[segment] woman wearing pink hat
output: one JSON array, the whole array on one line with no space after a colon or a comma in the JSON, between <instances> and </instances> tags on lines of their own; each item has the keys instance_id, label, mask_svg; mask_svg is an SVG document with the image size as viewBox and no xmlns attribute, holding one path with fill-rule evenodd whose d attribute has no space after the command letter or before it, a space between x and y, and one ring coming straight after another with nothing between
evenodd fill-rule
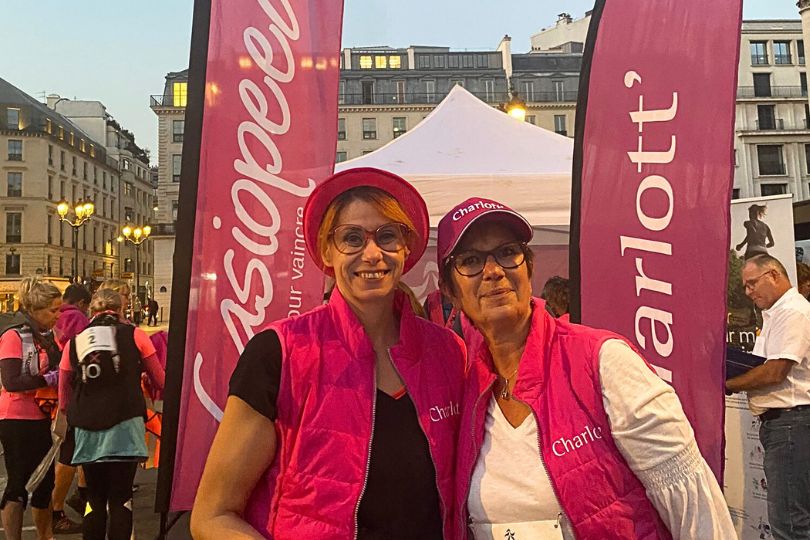
<instances>
[{"instance_id":1,"label":"woman wearing pink hat","mask_svg":"<svg viewBox=\"0 0 810 540\"><path fill-rule=\"evenodd\" d=\"M369 168L348 170L332 176L313 191L304 210L304 233L309 253L317 265L337 283L328 303L295 318L278 321L249 341L230 380L230 393L222 421L207 461L191 518L192 533L196 539L274 538L361 539L451 539L460 537L452 526L455 448L458 432L464 363L463 345L453 333L415 316L405 295L398 288L401 276L415 264L427 246L428 216L424 202L412 186L392 173Z\"/></svg>"},{"instance_id":2,"label":"woman wearing pink hat","mask_svg":"<svg viewBox=\"0 0 810 540\"><path fill-rule=\"evenodd\" d=\"M438 254L442 290L477 328L465 330L470 365L466 385L458 451L456 501L456 534L470 533L476 539L526 538L635 539L723 539L736 537L722 492L697 447L692 430L671 387L659 379L639 355L620 336L555 319L544 309L542 300L532 297L533 254L527 245L534 230L524 218L501 203L483 199L468 199L449 212L439 223Z\"/></svg>"}]
</instances>

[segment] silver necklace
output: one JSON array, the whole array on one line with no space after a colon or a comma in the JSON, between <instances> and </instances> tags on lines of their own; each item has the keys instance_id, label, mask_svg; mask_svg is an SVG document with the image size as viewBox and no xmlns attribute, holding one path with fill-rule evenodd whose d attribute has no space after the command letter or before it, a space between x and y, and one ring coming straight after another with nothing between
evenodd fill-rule
<instances>
[{"instance_id":1,"label":"silver necklace","mask_svg":"<svg viewBox=\"0 0 810 540\"><path fill-rule=\"evenodd\" d=\"M498 373L498 378L503 380L503 384L499 396L500 398L506 400L510 400L512 395L511 391L509 389L509 382L517 373L519 369L519 365L509 376L505 377L499 374Z\"/></svg>"}]
</instances>

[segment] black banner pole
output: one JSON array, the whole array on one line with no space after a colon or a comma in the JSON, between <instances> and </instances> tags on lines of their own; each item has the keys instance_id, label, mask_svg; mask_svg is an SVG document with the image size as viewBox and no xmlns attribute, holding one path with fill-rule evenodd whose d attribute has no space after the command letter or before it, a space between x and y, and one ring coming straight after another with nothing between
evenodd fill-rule
<instances>
[{"instance_id":1,"label":"black banner pole","mask_svg":"<svg viewBox=\"0 0 810 540\"><path fill-rule=\"evenodd\" d=\"M164 409L162 423L161 446L155 504L155 511L164 514L169 511L176 451L183 376L195 226L195 220L205 89L211 6L211 0L195 0L190 51L188 90L188 99L185 117L186 135L184 140L179 197L178 219L176 229L171 302L171 318L169 328ZM167 520L162 515L160 538L165 538Z\"/></svg>"},{"instance_id":2,"label":"black banner pole","mask_svg":"<svg viewBox=\"0 0 810 540\"><path fill-rule=\"evenodd\" d=\"M581 285L580 230L584 141L591 68L598 30L606 0L597 0L592 12L584 50L579 83L575 125L575 136L572 173L571 204L569 235L569 300L570 321L577 323L581 323Z\"/></svg>"}]
</instances>

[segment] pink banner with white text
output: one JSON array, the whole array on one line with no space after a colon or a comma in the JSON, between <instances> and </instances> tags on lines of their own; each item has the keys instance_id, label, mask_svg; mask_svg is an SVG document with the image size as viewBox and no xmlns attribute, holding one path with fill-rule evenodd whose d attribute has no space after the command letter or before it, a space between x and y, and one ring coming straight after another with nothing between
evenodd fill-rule
<instances>
[{"instance_id":1,"label":"pink banner with white text","mask_svg":"<svg viewBox=\"0 0 810 540\"><path fill-rule=\"evenodd\" d=\"M196 203L182 381L170 507L172 511L191 508L203 467L226 402L230 374L246 342L270 322L306 311L320 303L324 277L306 254L302 225L303 206L312 189L332 172L335 159L342 0L210 0L207 58L204 63L205 83ZM177 253L188 249L178 237ZM197 2L196 10L207 2Z\"/></svg>"},{"instance_id":2,"label":"pink banner with white text","mask_svg":"<svg viewBox=\"0 0 810 540\"><path fill-rule=\"evenodd\" d=\"M586 49L578 108L572 208L572 278L578 275L581 322L590 326L610 329L632 340L661 377L673 385L692 424L701 452L720 480L723 466L724 375L729 202L733 177L733 149L736 85L741 23L741 0L710 2L702 0L599 0L594 11Z\"/></svg>"}]
</instances>

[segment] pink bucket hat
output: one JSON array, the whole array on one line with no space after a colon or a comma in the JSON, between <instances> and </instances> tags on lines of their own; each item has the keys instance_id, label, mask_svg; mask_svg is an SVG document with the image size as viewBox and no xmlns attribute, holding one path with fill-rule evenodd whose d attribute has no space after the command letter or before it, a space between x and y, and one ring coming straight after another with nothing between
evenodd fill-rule
<instances>
[{"instance_id":1,"label":"pink bucket hat","mask_svg":"<svg viewBox=\"0 0 810 540\"><path fill-rule=\"evenodd\" d=\"M440 220L438 227L437 254L439 268L443 266L445 260L454 250L462 237L472 224L484 217L490 221L504 224L514 231L520 241L529 242L533 236L533 229L525 218L507 206L492 200L474 197L466 200L453 208Z\"/></svg>"},{"instance_id":2,"label":"pink bucket hat","mask_svg":"<svg viewBox=\"0 0 810 540\"><path fill-rule=\"evenodd\" d=\"M318 232L327 209L335 198L350 189L363 186L377 188L391 195L399 204L412 221L415 228L413 238L409 245L410 253L404 265L404 272L408 271L416 264L423 254L427 245L429 220L426 204L416 189L404 179L387 171L369 167L348 169L332 175L317 186L310 195L304 207L303 221L304 235L308 252L317 266L328 275L333 275L332 269L324 265L318 245Z\"/></svg>"}]
</instances>

